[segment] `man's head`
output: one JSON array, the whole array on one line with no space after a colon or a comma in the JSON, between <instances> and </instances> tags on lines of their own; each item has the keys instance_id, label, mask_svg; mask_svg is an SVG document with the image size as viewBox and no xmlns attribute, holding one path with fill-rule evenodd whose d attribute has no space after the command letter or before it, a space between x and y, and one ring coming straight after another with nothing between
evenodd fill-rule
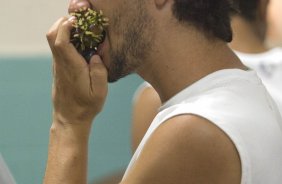
<instances>
[{"instance_id":1,"label":"man's head","mask_svg":"<svg viewBox=\"0 0 282 184\"><path fill-rule=\"evenodd\" d=\"M208 39L212 39L220 40L224 42L230 42L232 39L232 34L230 22L230 14L234 9L230 0L145 0L91 0L91 3L95 8L103 10L105 15L110 19L110 25L107 32L107 37L105 42L102 56L109 73L108 81L113 82L137 70L143 64L150 61L153 55L157 54L156 50L158 50L155 43L159 33L159 25L166 25L162 29L167 30L167 37L170 37L170 29L175 29L175 22L183 27L187 27L187 32L192 27L202 34ZM160 22L167 22L164 24L160 24Z\"/></svg>"},{"instance_id":2,"label":"man's head","mask_svg":"<svg viewBox=\"0 0 282 184\"><path fill-rule=\"evenodd\" d=\"M249 21L252 22L256 21L258 19L265 19L267 10L267 6L269 2L269 0L234 0L235 5L238 7L239 11L239 15L244 18L244 19Z\"/></svg>"},{"instance_id":3,"label":"man's head","mask_svg":"<svg viewBox=\"0 0 282 184\"><path fill-rule=\"evenodd\" d=\"M240 10L239 13L240 16L249 21L255 21L257 18L257 13L260 1L261 0L234 0L235 3L239 10Z\"/></svg>"},{"instance_id":4,"label":"man's head","mask_svg":"<svg viewBox=\"0 0 282 184\"><path fill-rule=\"evenodd\" d=\"M261 38L264 39L266 33L267 25L267 9L269 2L269 0L234 0L234 4L238 7L239 11L239 14L233 14L234 16L238 16L242 18L246 21L250 23L249 24L253 26L253 27Z\"/></svg>"},{"instance_id":5,"label":"man's head","mask_svg":"<svg viewBox=\"0 0 282 184\"><path fill-rule=\"evenodd\" d=\"M185 22L189 24L194 26L205 33L206 35L220 39L226 42L230 42L232 39L232 33L230 25L230 18L229 16L231 12L235 11L233 4L230 0L174 0L175 2L173 8L173 12L176 18L181 22Z\"/></svg>"}]
</instances>

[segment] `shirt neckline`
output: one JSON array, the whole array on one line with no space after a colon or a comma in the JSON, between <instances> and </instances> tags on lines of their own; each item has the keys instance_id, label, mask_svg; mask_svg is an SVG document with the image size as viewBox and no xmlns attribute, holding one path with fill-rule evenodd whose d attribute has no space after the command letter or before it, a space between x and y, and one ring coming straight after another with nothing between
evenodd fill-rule
<instances>
[{"instance_id":1,"label":"shirt neckline","mask_svg":"<svg viewBox=\"0 0 282 184\"><path fill-rule=\"evenodd\" d=\"M167 101L159 108L159 112L164 110L176 104L177 104L184 100L182 99L188 96L193 96L198 94L205 90L209 89L216 84L220 83L224 81L229 80L232 78L243 78L246 80L251 80L251 77L246 77L246 75L253 75L255 72L251 70L233 69L222 69L224 70L219 70L212 73L204 77L192 84L188 86L175 95Z\"/></svg>"}]
</instances>

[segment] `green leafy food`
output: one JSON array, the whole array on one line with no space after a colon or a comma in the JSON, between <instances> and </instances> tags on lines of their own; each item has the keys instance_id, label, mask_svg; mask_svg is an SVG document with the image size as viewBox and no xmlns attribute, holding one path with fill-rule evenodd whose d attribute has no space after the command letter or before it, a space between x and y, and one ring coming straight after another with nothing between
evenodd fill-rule
<instances>
[{"instance_id":1,"label":"green leafy food","mask_svg":"<svg viewBox=\"0 0 282 184\"><path fill-rule=\"evenodd\" d=\"M73 27L74 27L71 32L71 39L70 37L71 42L82 56L86 59L88 63L92 55L96 53L98 48L99 44L103 42L106 35L105 33L105 29L108 25L109 20L105 17L104 16L102 11L97 12L89 8L83 8L85 9L81 9L78 11L70 14L75 17L76 17L77 21L74 23Z\"/></svg>"}]
</instances>

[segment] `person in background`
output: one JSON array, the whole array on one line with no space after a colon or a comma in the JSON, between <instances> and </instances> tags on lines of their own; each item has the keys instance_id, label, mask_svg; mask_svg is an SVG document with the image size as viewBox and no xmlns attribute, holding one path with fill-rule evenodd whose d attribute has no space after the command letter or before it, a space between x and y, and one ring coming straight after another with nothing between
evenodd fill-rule
<instances>
[{"instance_id":1,"label":"person in background","mask_svg":"<svg viewBox=\"0 0 282 184\"><path fill-rule=\"evenodd\" d=\"M157 92L163 105L131 160L120 184L169 184L173 183L182 184L214 183L243 184L277 184L281 182L282 158L282 120L276 106L255 72L247 69L226 44L232 40L232 34L229 14L235 10L230 0L219 0L215 1L205 0L102 0L71 0L71 10L75 11L81 3L103 11L110 21L106 38L99 51L100 56L94 55L88 65L84 59L70 42L70 35L75 19L63 17L52 26L47 37L53 56L53 119L50 131L50 142L44 184L87 184L88 144L93 120L102 110L107 94L107 82L113 82L131 73L135 72L152 85Z\"/></svg>"},{"instance_id":2,"label":"person in background","mask_svg":"<svg viewBox=\"0 0 282 184\"><path fill-rule=\"evenodd\" d=\"M281 19L282 15L282 1L280 0L270 0L270 3L268 13L268 28L267 41L267 45L269 45L271 47L279 46L282 47L282 23Z\"/></svg>"},{"instance_id":3,"label":"person in background","mask_svg":"<svg viewBox=\"0 0 282 184\"><path fill-rule=\"evenodd\" d=\"M281 81L282 77L282 48L278 47L268 49L265 41L267 29L267 20L268 0L234 0L239 3L239 7L241 10L241 14L237 14L233 16L232 21L232 25L234 32L234 39L231 43L230 46L235 52L246 66L256 71L279 108L280 113L282 113L282 85Z\"/></svg>"},{"instance_id":4,"label":"person in background","mask_svg":"<svg viewBox=\"0 0 282 184\"><path fill-rule=\"evenodd\" d=\"M270 49L268 49L265 43L267 28L267 13L269 1L267 0L234 0L238 7L240 12L232 15L232 27L234 34L233 40L229 45L246 66L256 71L278 106L280 113L282 113L282 48L277 47ZM135 151L142 139L144 135L161 106L161 101L157 93L149 83L145 82L137 90L133 102L132 133L132 150Z\"/></svg>"},{"instance_id":5,"label":"person in background","mask_svg":"<svg viewBox=\"0 0 282 184\"><path fill-rule=\"evenodd\" d=\"M15 180L10 171L6 163L5 164L4 157L3 159L1 152L0 154L0 184L16 184Z\"/></svg>"}]
</instances>

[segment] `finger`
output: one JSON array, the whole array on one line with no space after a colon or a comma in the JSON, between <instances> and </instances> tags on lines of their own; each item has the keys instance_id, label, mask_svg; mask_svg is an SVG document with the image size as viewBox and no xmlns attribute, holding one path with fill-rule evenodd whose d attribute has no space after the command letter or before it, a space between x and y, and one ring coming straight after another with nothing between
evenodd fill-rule
<instances>
[{"instance_id":1,"label":"finger","mask_svg":"<svg viewBox=\"0 0 282 184\"><path fill-rule=\"evenodd\" d=\"M54 54L53 50L54 52L54 46L58 31L59 26L68 18L64 17L61 17L63 18L58 19L51 27L47 33L46 36L47 40L52 51Z\"/></svg>"},{"instance_id":2,"label":"finger","mask_svg":"<svg viewBox=\"0 0 282 184\"><path fill-rule=\"evenodd\" d=\"M59 27L56 39L54 45L55 50L59 53L59 55L64 57L68 62L74 60L75 56L76 58L78 53L75 48L71 42L70 41L70 33L73 26L74 21L76 21L75 17L70 17L70 18L64 21ZM75 53L76 55L74 55ZM70 64L69 62L68 64Z\"/></svg>"},{"instance_id":3,"label":"finger","mask_svg":"<svg viewBox=\"0 0 282 184\"><path fill-rule=\"evenodd\" d=\"M90 3L86 0L70 0L69 7L68 9L69 13L72 13L77 11L82 8L87 7L85 8L89 8L91 7Z\"/></svg>"},{"instance_id":4,"label":"finger","mask_svg":"<svg viewBox=\"0 0 282 184\"><path fill-rule=\"evenodd\" d=\"M91 88L93 93L95 93L95 96L100 95L101 95L101 99L102 98L106 95L107 91L108 82L107 78L108 74L107 70L101 59L98 55L94 55L91 59L90 62L90 72Z\"/></svg>"}]
</instances>

